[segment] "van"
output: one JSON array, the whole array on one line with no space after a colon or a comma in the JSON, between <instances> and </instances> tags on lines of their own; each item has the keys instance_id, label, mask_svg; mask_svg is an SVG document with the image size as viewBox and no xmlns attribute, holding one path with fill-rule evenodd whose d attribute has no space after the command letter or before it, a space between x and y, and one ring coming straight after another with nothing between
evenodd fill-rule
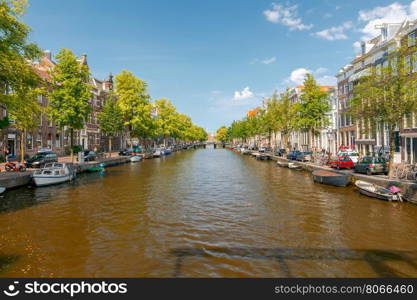
<instances>
[{"instance_id":1,"label":"van","mask_svg":"<svg viewBox=\"0 0 417 300\"><path fill-rule=\"evenodd\" d=\"M59 162L58 161L58 157L56 153L50 151L46 151L44 152L39 152L29 159L27 160L25 164L27 168L41 168L47 163Z\"/></svg>"}]
</instances>

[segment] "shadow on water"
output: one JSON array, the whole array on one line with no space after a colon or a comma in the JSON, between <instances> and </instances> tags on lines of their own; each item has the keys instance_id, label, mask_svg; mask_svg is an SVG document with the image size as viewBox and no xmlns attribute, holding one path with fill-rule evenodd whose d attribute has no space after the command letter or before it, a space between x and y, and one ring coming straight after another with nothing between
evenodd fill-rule
<instances>
[{"instance_id":1,"label":"shadow on water","mask_svg":"<svg viewBox=\"0 0 417 300\"><path fill-rule=\"evenodd\" d=\"M322 261L357 261L367 263L375 273L377 277L387 278L390 277L406 277L408 276L387 265L388 262L399 262L407 264L408 266L417 271L417 251L376 250L336 249L301 249L279 248L207 248L203 249L197 248L179 248L171 251L171 253L176 259L173 277L182 277L182 269L186 258L198 257L203 258L214 258L218 257L237 258L262 259L277 262L285 277L294 277L291 272L290 268L286 262L299 260Z\"/></svg>"},{"instance_id":2,"label":"shadow on water","mask_svg":"<svg viewBox=\"0 0 417 300\"><path fill-rule=\"evenodd\" d=\"M0 255L0 273L1 273L13 264L19 259L19 256L13 255Z\"/></svg>"},{"instance_id":3,"label":"shadow on water","mask_svg":"<svg viewBox=\"0 0 417 300\"><path fill-rule=\"evenodd\" d=\"M87 184L92 184L102 179L106 176L107 172L96 172L98 173L85 174L79 175L75 181L61 184L42 187L37 187L33 185L33 183L28 186L6 191L0 199L0 214L27 208L44 203L56 200L56 196L69 189L73 189L79 186Z\"/></svg>"}]
</instances>

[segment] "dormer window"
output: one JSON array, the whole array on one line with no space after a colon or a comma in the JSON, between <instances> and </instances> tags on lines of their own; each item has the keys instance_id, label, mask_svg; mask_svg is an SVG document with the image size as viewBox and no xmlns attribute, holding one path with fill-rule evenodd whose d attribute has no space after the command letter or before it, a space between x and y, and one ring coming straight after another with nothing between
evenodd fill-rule
<instances>
[{"instance_id":1,"label":"dormer window","mask_svg":"<svg viewBox=\"0 0 417 300\"><path fill-rule=\"evenodd\" d=\"M408 36L408 47L416 46L415 45L416 41L415 32L411 33Z\"/></svg>"}]
</instances>

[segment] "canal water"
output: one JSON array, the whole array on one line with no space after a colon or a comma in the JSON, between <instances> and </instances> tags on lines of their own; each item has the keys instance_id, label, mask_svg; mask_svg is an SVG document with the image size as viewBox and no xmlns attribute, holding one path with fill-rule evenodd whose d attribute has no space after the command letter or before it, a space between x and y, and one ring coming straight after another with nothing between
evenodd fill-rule
<instances>
[{"instance_id":1,"label":"canal water","mask_svg":"<svg viewBox=\"0 0 417 300\"><path fill-rule=\"evenodd\" d=\"M336 188L314 184L309 173L280 168L272 162L257 161L250 157L237 154L229 150L207 148L176 153L168 157L108 168L105 175L96 174L82 175L74 183L42 188L24 188L8 192L0 201L0 277L33 277L269 277L417 277L417 206L405 203L390 203L361 196L352 188Z\"/></svg>"}]
</instances>

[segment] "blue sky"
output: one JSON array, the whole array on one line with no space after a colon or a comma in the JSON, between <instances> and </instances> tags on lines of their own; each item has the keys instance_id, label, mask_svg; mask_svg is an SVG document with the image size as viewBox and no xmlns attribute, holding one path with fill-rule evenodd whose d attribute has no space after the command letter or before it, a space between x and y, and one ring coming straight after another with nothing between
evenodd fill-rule
<instances>
[{"instance_id":1,"label":"blue sky","mask_svg":"<svg viewBox=\"0 0 417 300\"><path fill-rule=\"evenodd\" d=\"M214 0L206 1L192 0L165 0L155 1L121 0L73 0L69 1L43 0L30 0L30 5L24 20L33 29L32 38L43 48L55 53L62 47L71 48L78 56L86 52L92 73L99 79L105 79L109 72L116 74L126 68L148 83L151 96L155 99L163 97L171 99L180 112L190 115L195 123L211 132L221 126L243 117L248 109L256 107L264 96L270 95L276 89L283 91L286 86L295 86L300 83L305 72L312 72L321 84L334 84L336 72L353 58L359 41L368 39L376 34L375 25L384 21L399 22L406 18L417 19L417 1L353 0L348 1L328 0L272 1Z\"/></svg>"}]
</instances>

